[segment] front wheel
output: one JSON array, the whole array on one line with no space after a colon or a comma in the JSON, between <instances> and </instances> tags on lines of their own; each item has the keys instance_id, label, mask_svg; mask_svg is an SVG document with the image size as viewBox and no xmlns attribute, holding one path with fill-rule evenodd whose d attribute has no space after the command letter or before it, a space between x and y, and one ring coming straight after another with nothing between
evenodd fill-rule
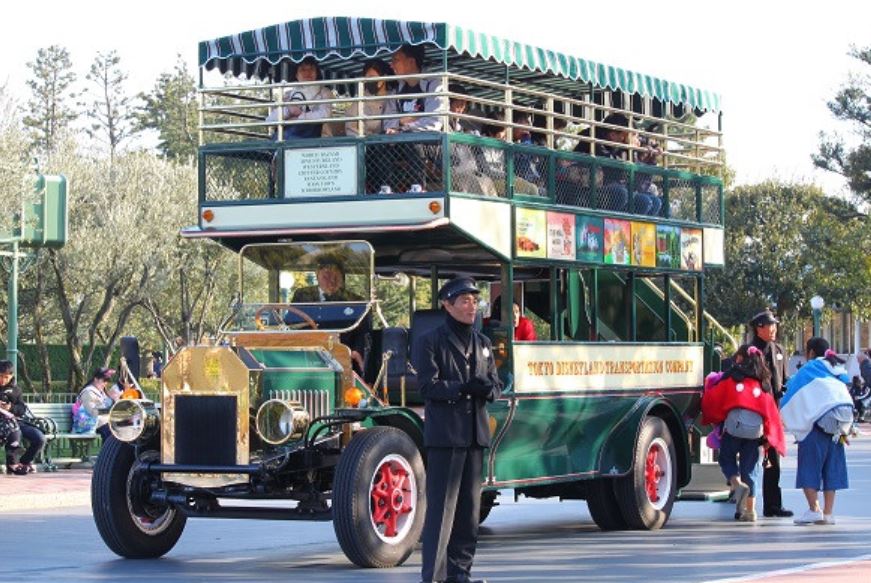
<instances>
[{"instance_id":1,"label":"front wheel","mask_svg":"<svg viewBox=\"0 0 871 583\"><path fill-rule=\"evenodd\" d=\"M358 432L351 440L341 457L335 472L332 507L334 527L339 544L349 560L360 567L375 568L393 567L402 564L411 554L421 534L425 512L425 475L421 455L415 444L405 432L391 427L376 427Z\"/></svg>"},{"instance_id":2,"label":"front wheel","mask_svg":"<svg viewBox=\"0 0 871 583\"><path fill-rule=\"evenodd\" d=\"M654 530L664 526L670 515L676 495L676 454L671 435L665 422L658 417L648 417L643 422L636 445L633 468L629 475L618 479L614 485L621 512L628 526L633 529Z\"/></svg>"},{"instance_id":3,"label":"front wheel","mask_svg":"<svg viewBox=\"0 0 871 583\"><path fill-rule=\"evenodd\" d=\"M106 545L121 557L135 559L160 557L172 549L179 539L186 524L186 517L173 507L153 505L148 501L149 489L148 479L136 470L142 464L159 460L158 452L152 450L144 452L137 458L133 447L111 436L103 445L94 467L91 489L92 511L97 528Z\"/></svg>"}]
</instances>

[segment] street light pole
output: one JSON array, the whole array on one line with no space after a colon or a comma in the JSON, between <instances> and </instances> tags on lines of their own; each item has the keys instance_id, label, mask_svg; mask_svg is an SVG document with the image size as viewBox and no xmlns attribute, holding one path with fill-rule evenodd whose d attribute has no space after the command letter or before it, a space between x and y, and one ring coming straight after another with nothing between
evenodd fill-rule
<instances>
[{"instance_id":1,"label":"street light pole","mask_svg":"<svg viewBox=\"0 0 871 583\"><path fill-rule=\"evenodd\" d=\"M822 310L825 304L824 299L817 294L810 299L810 304L812 309L813 325L813 336L817 337L820 336L821 318Z\"/></svg>"}]
</instances>

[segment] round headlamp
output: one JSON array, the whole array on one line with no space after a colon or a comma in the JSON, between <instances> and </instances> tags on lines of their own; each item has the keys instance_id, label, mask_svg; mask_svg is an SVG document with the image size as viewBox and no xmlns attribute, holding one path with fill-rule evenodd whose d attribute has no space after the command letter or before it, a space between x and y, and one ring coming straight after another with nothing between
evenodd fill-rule
<instances>
[{"instance_id":1,"label":"round headlamp","mask_svg":"<svg viewBox=\"0 0 871 583\"><path fill-rule=\"evenodd\" d=\"M274 445L280 445L292 439L297 439L302 437L310 423L310 416L307 410L297 401L286 401L278 399L271 399L262 404L257 412L255 424L258 435L267 443Z\"/></svg>"},{"instance_id":2,"label":"round headlamp","mask_svg":"<svg viewBox=\"0 0 871 583\"><path fill-rule=\"evenodd\" d=\"M159 429L159 414L153 402L147 400L129 399L121 399L114 404L110 410L108 423L111 433L120 441L129 443L146 441L155 435Z\"/></svg>"}]
</instances>

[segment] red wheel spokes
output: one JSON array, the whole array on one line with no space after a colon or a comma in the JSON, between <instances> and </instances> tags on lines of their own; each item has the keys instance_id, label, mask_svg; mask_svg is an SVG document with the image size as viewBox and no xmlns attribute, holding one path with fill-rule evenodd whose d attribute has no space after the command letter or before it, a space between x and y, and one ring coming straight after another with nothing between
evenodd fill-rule
<instances>
[{"instance_id":1,"label":"red wheel spokes","mask_svg":"<svg viewBox=\"0 0 871 583\"><path fill-rule=\"evenodd\" d=\"M661 467L657 462L659 449L658 447L652 447L647 454L645 469L645 487L648 497L653 503L657 503L660 499L658 488L660 480L664 474Z\"/></svg>"},{"instance_id":2,"label":"red wheel spokes","mask_svg":"<svg viewBox=\"0 0 871 583\"><path fill-rule=\"evenodd\" d=\"M398 535L398 521L401 516L412 511L411 488L409 474L401 467L395 468L388 462L380 466L376 472L371 494L371 508L373 522L378 527L384 527L384 536L391 537Z\"/></svg>"}]
</instances>

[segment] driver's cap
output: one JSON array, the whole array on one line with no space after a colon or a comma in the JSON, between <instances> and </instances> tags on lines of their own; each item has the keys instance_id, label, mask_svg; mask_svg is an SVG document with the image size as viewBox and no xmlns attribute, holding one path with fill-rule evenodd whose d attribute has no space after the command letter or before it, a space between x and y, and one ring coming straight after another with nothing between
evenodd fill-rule
<instances>
[{"instance_id":1,"label":"driver's cap","mask_svg":"<svg viewBox=\"0 0 871 583\"><path fill-rule=\"evenodd\" d=\"M470 277L461 277L450 280L443 285L439 291L438 296L439 300L449 300L465 293L470 293L476 295L480 293L475 284L475 280Z\"/></svg>"}]
</instances>

